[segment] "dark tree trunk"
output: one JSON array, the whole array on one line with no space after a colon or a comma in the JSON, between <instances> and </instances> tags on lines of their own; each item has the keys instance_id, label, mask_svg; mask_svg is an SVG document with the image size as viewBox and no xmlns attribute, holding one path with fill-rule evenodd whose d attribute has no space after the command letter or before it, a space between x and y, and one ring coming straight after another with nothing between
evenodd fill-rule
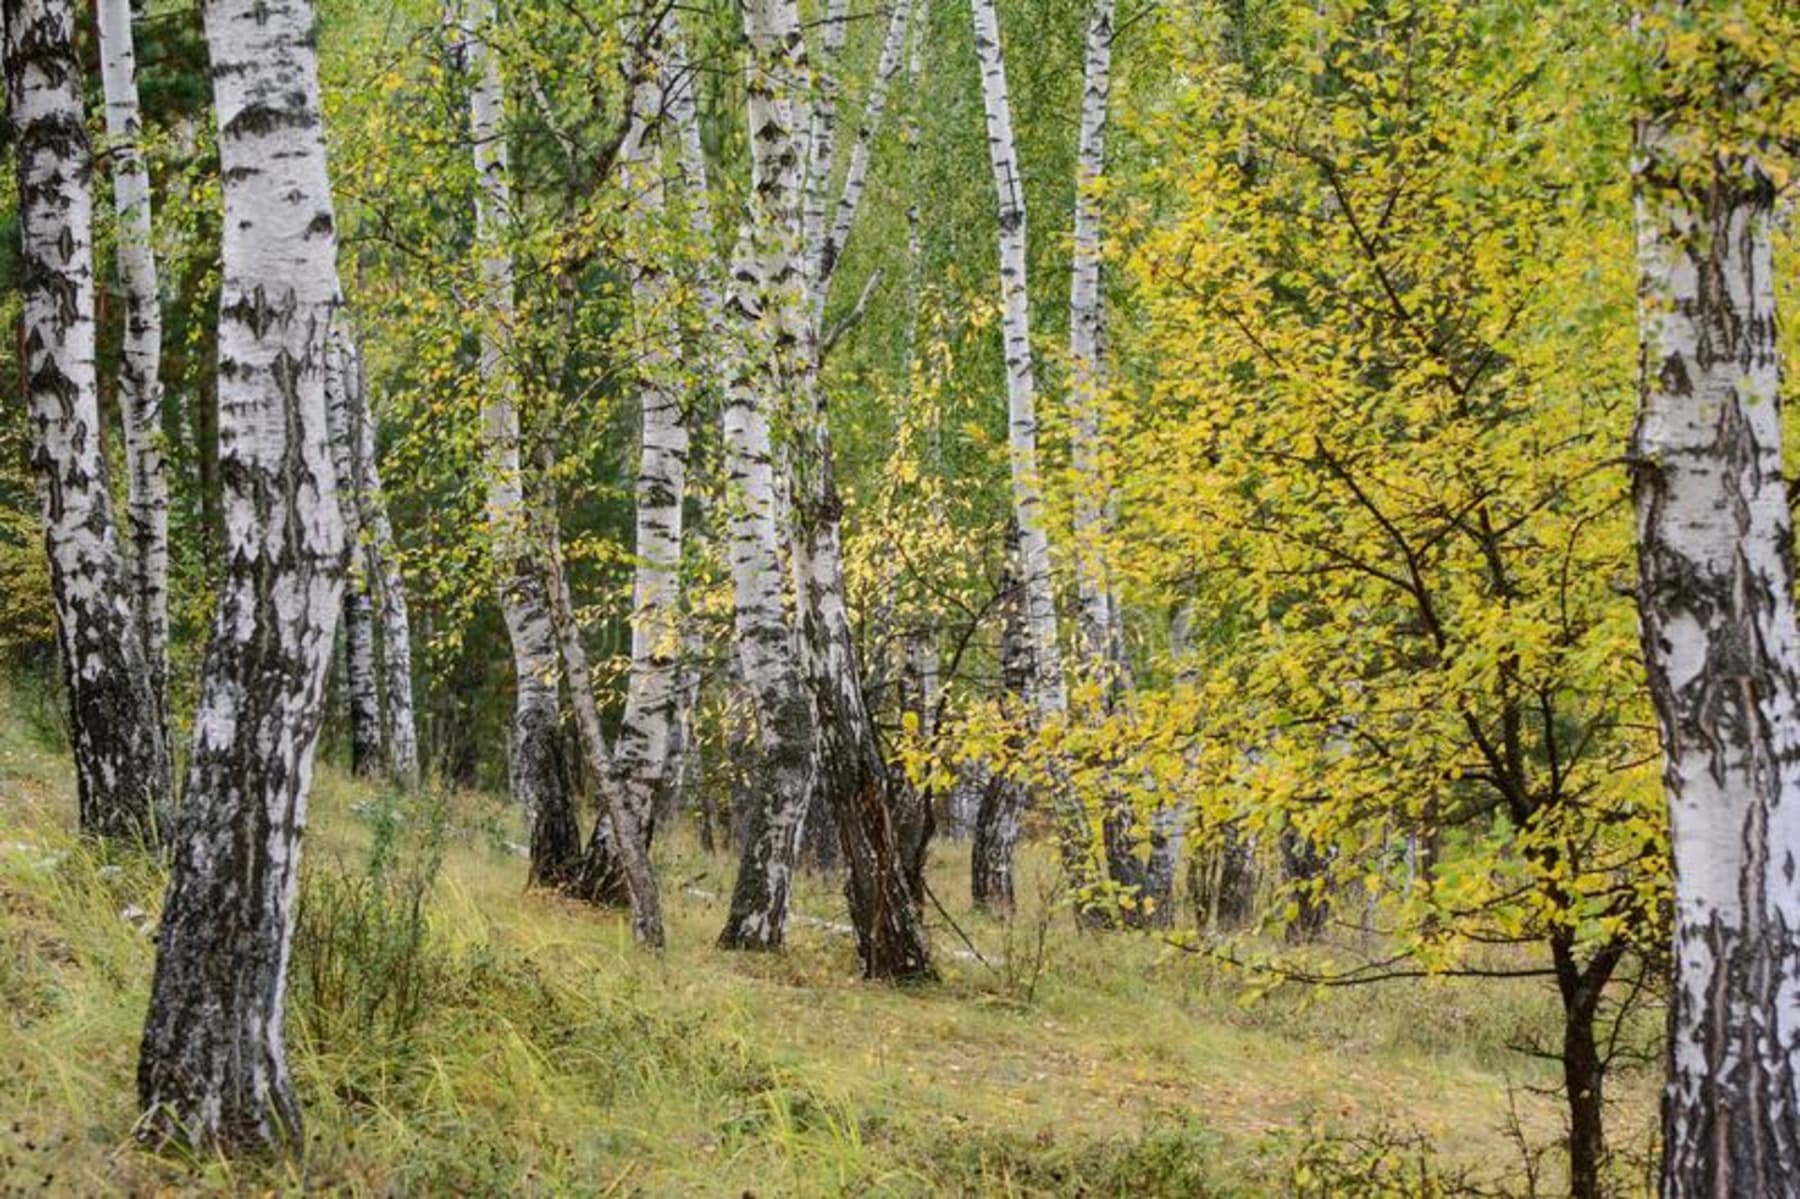
<instances>
[{"instance_id":1,"label":"dark tree trunk","mask_svg":"<svg viewBox=\"0 0 1800 1199\"><path fill-rule=\"evenodd\" d=\"M551 692L550 706L520 704L515 707L514 744L510 761L512 794L524 800L529 823L529 885L555 889L574 885L582 872L583 850L574 797L576 792L564 734Z\"/></svg>"},{"instance_id":2,"label":"dark tree trunk","mask_svg":"<svg viewBox=\"0 0 1800 1199\"><path fill-rule=\"evenodd\" d=\"M1287 922L1284 935L1291 944L1316 940L1324 932L1330 917L1330 897L1323 892L1323 879L1330 860L1329 855L1303 834L1289 827L1280 837L1283 870L1297 914Z\"/></svg>"},{"instance_id":3,"label":"dark tree trunk","mask_svg":"<svg viewBox=\"0 0 1800 1199\"><path fill-rule=\"evenodd\" d=\"M288 1069L283 1032L285 987L302 837L330 653L341 601L345 541L330 454L323 373L337 295L334 222L319 108L312 5L301 0L210 0L203 7L216 99L225 218L220 319L221 477L225 481L226 565L207 656L139 1066L140 1136L153 1144L174 1140L231 1153L303 1145L298 1101Z\"/></svg>"},{"instance_id":4,"label":"dark tree trunk","mask_svg":"<svg viewBox=\"0 0 1800 1199\"><path fill-rule=\"evenodd\" d=\"M977 815L971 851L971 893L975 906L995 916L1008 916L1015 910L1014 863L1027 797L1022 785L1002 774L991 774L983 791Z\"/></svg>"},{"instance_id":5,"label":"dark tree trunk","mask_svg":"<svg viewBox=\"0 0 1800 1199\"><path fill-rule=\"evenodd\" d=\"M1234 931L1247 925L1253 917L1257 882L1253 846L1235 827L1227 827L1218 846L1210 851L1194 855L1189 866L1189 894L1192 901L1197 927L1203 930Z\"/></svg>"},{"instance_id":6,"label":"dark tree trunk","mask_svg":"<svg viewBox=\"0 0 1800 1199\"><path fill-rule=\"evenodd\" d=\"M34 471L41 505L77 773L80 828L87 834L153 842L171 812L171 771L160 703L139 637L126 569L105 478L97 393L91 227L91 158L79 85L82 74L73 49L73 12L67 0L9 0L4 4L6 85L16 134L23 259L23 348Z\"/></svg>"},{"instance_id":7,"label":"dark tree trunk","mask_svg":"<svg viewBox=\"0 0 1800 1199\"><path fill-rule=\"evenodd\" d=\"M1009 915L1015 909L1014 862L1029 794L1023 784L1001 772L989 771L977 810L971 855L971 893L975 905L995 915ZM1018 566L1018 531L1016 523L1009 529L1007 567L1001 578L1002 605L1001 666L1003 692L1013 706L1013 715L1021 720L1031 701L1027 692L1033 677L1033 657ZM1008 746L1015 758L1021 742L1015 737Z\"/></svg>"}]
</instances>

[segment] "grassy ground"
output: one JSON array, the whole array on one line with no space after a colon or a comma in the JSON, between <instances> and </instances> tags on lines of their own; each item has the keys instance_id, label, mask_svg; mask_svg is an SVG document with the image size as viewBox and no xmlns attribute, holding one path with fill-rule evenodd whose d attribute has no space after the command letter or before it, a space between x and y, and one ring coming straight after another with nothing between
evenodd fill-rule
<instances>
[{"instance_id":1,"label":"grassy ground","mask_svg":"<svg viewBox=\"0 0 1800 1199\"><path fill-rule=\"evenodd\" d=\"M988 963L975 962L940 919L934 933L946 974L942 984L902 992L858 983L850 943L819 923L796 929L788 953L753 958L714 951L730 864L681 845L663 861L671 949L658 961L634 950L621 917L521 891L523 864L507 843L519 836L503 807L485 796L401 802L324 770L317 787L292 992L290 1039L309 1124L300 1164L245 1166L151 1157L131 1147L134 1050L147 991L161 872L143 859L105 861L70 837L70 773L34 706L0 693L0 1192L90 1194L259 1190L381 1194L518 1192L596 1195L1166 1195L1343 1194L1375 1174L1369 1192L1454 1193L1474 1180L1517 1188L1525 1147L1553 1146L1560 1124L1556 1100L1531 1091L1554 1077L1507 1046L1547 1022L1543 995L1532 988L1426 984L1245 1002L1239 982L1144 938L1075 933L1065 912L1042 913L1050 866L1035 855L1025 864L1024 913L1010 927L968 915L962 859L944 851L934 888ZM1652 1108L1646 1080L1619 1079L1615 1142L1642 1144ZM808 883L798 905L821 922L842 918L831 885Z\"/></svg>"}]
</instances>

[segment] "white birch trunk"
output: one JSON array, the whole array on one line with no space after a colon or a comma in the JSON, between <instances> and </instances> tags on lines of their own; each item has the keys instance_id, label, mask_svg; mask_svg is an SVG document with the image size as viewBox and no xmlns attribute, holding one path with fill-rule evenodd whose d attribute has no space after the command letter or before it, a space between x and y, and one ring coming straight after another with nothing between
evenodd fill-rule
<instances>
[{"instance_id":1,"label":"white birch trunk","mask_svg":"<svg viewBox=\"0 0 1800 1199\"><path fill-rule=\"evenodd\" d=\"M679 698L677 672L681 656L680 573L689 439L678 372L681 335L672 282L653 254L627 249L639 367L640 454L636 493L636 554L631 663L626 704L613 763L643 851L647 852L668 767L670 735ZM632 99L633 117L621 150L621 181L628 198L626 242L629 247L653 246L665 212L662 152L666 26L672 19L666 15L641 39L648 58ZM598 883L623 853L609 829L597 828L583 870Z\"/></svg>"},{"instance_id":2,"label":"white birch trunk","mask_svg":"<svg viewBox=\"0 0 1800 1199\"><path fill-rule=\"evenodd\" d=\"M127 504L133 551L131 563L133 600L151 686L159 705L166 704L168 637L168 482L162 443L161 322L157 272L153 249L150 177L139 141L141 130L130 0L97 0L96 8L105 101L105 123L113 172L118 269L125 302L125 327L121 350L120 391L128 481Z\"/></svg>"},{"instance_id":3,"label":"white birch trunk","mask_svg":"<svg viewBox=\"0 0 1800 1199\"><path fill-rule=\"evenodd\" d=\"M972 0L975 48L981 72L988 146L998 199L998 239L1009 416L1009 442L1014 514L1019 527L1019 565L1026 637L1032 657L1030 697L1040 718L1064 712L1067 702L1056 632L1056 616L1037 447L1036 388L1031 346L1027 272L1026 203L1019 168L995 0Z\"/></svg>"},{"instance_id":4,"label":"white birch trunk","mask_svg":"<svg viewBox=\"0 0 1800 1199\"><path fill-rule=\"evenodd\" d=\"M829 229L815 256L814 321L821 322L831 280L849 239L864 192L873 149L884 122L890 85L901 64L914 0L891 0L880 54L846 170L846 174Z\"/></svg>"},{"instance_id":5,"label":"white birch trunk","mask_svg":"<svg viewBox=\"0 0 1800 1199\"><path fill-rule=\"evenodd\" d=\"M838 74L848 28L849 0L827 0L821 39L820 66L813 78L814 98L805 148L805 170L798 233L803 256L807 299L812 307L822 307L825 275L822 262L829 211L829 190L836 171L841 83ZM796 96L806 82L803 46L793 61L803 68L789 83Z\"/></svg>"},{"instance_id":6,"label":"white birch trunk","mask_svg":"<svg viewBox=\"0 0 1800 1199\"><path fill-rule=\"evenodd\" d=\"M348 339L341 327L334 331L326 351L325 388L331 455L336 478L338 503L349 547L342 613L346 647L346 676L353 775L368 778L378 771L382 751L380 694L377 670L375 611L365 540L359 521L363 482L358 473L355 446L358 436L352 396L354 365Z\"/></svg>"},{"instance_id":7,"label":"white birch trunk","mask_svg":"<svg viewBox=\"0 0 1800 1199\"><path fill-rule=\"evenodd\" d=\"M1675 976L1664 1105L1663 1195L1800 1195L1800 694L1800 635L1796 632L1791 516L1782 459L1781 379L1770 219L1774 186L1755 162L1739 154L1693 153L1668 126L1652 119L1640 131L1637 168L1642 355L1641 404L1632 446L1644 650L1661 727L1675 869Z\"/></svg>"},{"instance_id":8,"label":"white birch trunk","mask_svg":"<svg viewBox=\"0 0 1800 1199\"><path fill-rule=\"evenodd\" d=\"M355 475L358 481L358 523L364 538L368 572L376 584L377 614L381 632L381 680L386 712L383 733L389 772L396 783L405 788L417 787L420 777L412 671L410 622L404 583L380 477L377 455L376 419L368 397L367 378L359 349L351 342L348 362Z\"/></svg>"},{"instance_id":9,"label":"white birch trunk","mask_svg":"<svg viewBox=\"0 0 1800 1199\"><path fill-rule=\"evenodd\" d=\"M726 948L773 949L782 945L800 836L810 794L815 723L812 704L792 651L794 634L786 611L767 399L773 392L759 376L769 360L770 340L763 328L759 280L746 237L734 259L731 305L739 328L733 332L747 343L735 355L731 384L724 398L723 431L727 476L725 509L729 565L733 583L737 660L756 711L761 779L747 819L729 918L719 942ZM772 106L757 87L752 93L752 119Z\"/></svg>"},{"instance_id":10,"label":"white birch trunk","mask_svg":"<svg viewBox=\"0 0 1800 1199\"><path fill-rule=\"evenodd\" d=\"M105 477L96 381L92 233L91 158L79 85L82 73L73 48L73 14L68 0L5 0L5 80L18 155L19 212L24 267L22 333L33 465L40 499L77 770L80 826L87 834L154 840L171 807L170 765L161 709L146 666Z\"/></svg>"},{"instance_id":11,"label":"white birch trunk","mask_svg":"<svg viewBox=\"0 0 1800 1199\"><path fill-rule=\"evenodd\" d=\"M329 448L323 367L338 294L335 231L320 112L312 6L304 0L211 0L202 6L215 88L224 206L219 349L220 450L227 560L203 682L139 1068L140 1134L154 1143L176 1138L232 1152L302 1144L299 1106L287 1066L283 1029L286 977L307 801L342 582L345 541Z\"/></svg>"},{"instance_id":12,"label":"white birch trunk","mask_svg":"<svg viewBox=\"0 0 1800 1199\"><path fill-rule=\"evenodd\" d=\"M1105 142L1110 98L1114 0L1094 0L1086 35L1083 96L1078 147L1070 317L1070 354L1074 485L1073 535L1083 649L1091 670L1106 672L1116 644L1114 603L1108 561L1110 483L1106 474L1101 426L1103 297L1101 292L1102 210L1098 187L1105 165Z\"/></svg>"},{"instance_id":13,"label":"white birch trunk","mask_svg":"<svg viewBox=\"0 0 1800 1199\"><path fill-rule=\"evenodd\" d=\"M512 214L501 66L485 35L495 18L492 0L467 0L463 56L472 75L470 127L475 167L478 174L477 221L484 314L481 330L480 365L485 387L483 430L487 477L487 515L502 609L513 652L516 691L510 775L513 796L532 822L532 876L539 884L558 885L571 881L580 865L579 833L564 763L557 689L557 642L543 576L532 550L533 523L526 499L515 381L505 358L505 340L514 325L513 266L504 238Z\"/></svg>"}]
</instances>

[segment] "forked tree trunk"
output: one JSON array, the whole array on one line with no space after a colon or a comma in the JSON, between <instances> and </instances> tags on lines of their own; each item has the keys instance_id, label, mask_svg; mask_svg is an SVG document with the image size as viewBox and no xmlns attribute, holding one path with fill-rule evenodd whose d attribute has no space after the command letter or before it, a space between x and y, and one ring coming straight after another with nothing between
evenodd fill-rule
<instances>
[{"instance_id":1,"label":"forked tree trunk","mask_svg":"<svg viewBox=\"0 0 1800 1199\"><path fill-rule=\"evenodd\" d=\"M227 543L216 618L208 652L139 1068L140 1135L154 1143L177 1139L230 1153L302 1145L299 1105L288 1069L283 1032L285 987L303 828L331 645L341 594L345 545L328 442L323 366L338 293L334 223L319 105L312 5L302 0L210 0L203 7L216 98L224 211L219 346L220 442Z\"/></svg>"},{"instance_id":2,"label":"forked tree trunk","mask_svg":"<svg viewBox=\"0 0 1800 1199\"><path fill-rule=\"evenodd\" d=\"M376 418L368 397L367 378L360 352L351 340L348 365L356 476L358 480L358 523L364 538L370 574L377 584L377 606L381 637L381 677L386 716L383 731L389 772L397 784L410 789L420 782L420 773L413 689L410 623L404 583L381 482L377 458Z\"/></svg>"},{"instance_id":3,"label":"forked tree trunk","mask_svg":"<svg viewBox=\"0 0 1800 1199\"><path fill-rule=\"evenodd\" d=\"M5 0L5 83L17 142L19 210L23 255L23 345L33 466L41 505L77 771L80 828L91 835L155 841L172 808L170 765L160 706L145 661L105 478L97 395L92 248L91 158L79 85L82 73L72 45L73 14L68 0Z\"/></svg>"},{"instance_id":4,"label":"forked tree trunk","mask_svg":"<svg viewBox=\"0 0 1800 1199\"><path fill-rule=\"evenodd\" d=\"M166 707L168 640L168 482L163 448L161 362L161 318L156 264L153 249L150 181L142 147L130 0L98 0L96 7L106 119L117 218L116 255L125 308L124 336L121 348L120 391L127 472L127 504L133 552L130 565L133 600L149 683L160 707Z\"/></svg>"},{"instance_id":5,"label":"forked tree trunk","mask_svg":"<svg viewBox=\"0 0 1800 1199\"><path fill-rule=\"evenodd\" d=\"M1014 515L1019 531L1019 567L1027 644L1031 653L1030 698L1039 717L1055 716L1066 710L1067 702L1056 632L1056 617L1037 443L1036 388L1032 354L1027 271L1027 209L1019 166L995 0L972 0L975 47L981 73L988 146L998 201L998 239L1008 403L1009 454Z\"/></svg>"},{"instance_id":6,"label":"forked tree trunk","mask_svg":"<svg viewBox=\"0 0 1800 1199\"><path fill-rule=\"evenodd\" d=\"M1782 458L1781 371L1770 224L1774 184L1754 159L1697 147L1659 116L1640 125L1637 160L1642 396L1631 450L1640 570L1639 600L1644 652L1661 730L1675 867L1675 984L1670 1008L1662 1186L1664 1195L1800 1195L1800 873L1800 643L1796 631L1791 516Z\"/></svg>"},{"instance_id":7,"label":"forked tree trunk","mask_svg":"<svg viewBox=\"0 0 1800 1199\"><path fill-rule=\"evenodd\" d=\"M478 178L477 219L484 316L481 328L481 371L485 386L483 430L487 477L487 516L501 604L514 658L516 689L510 768L511 792L531 823L531 878L538 885L559 886L573 881L580 869L582 853L558 704L557 646L545 580L530 546L535 524L526 499L515 381L503 351L514 322L513 266L504 238L512 210L504 111L504 94L498 59L487 37L495 18L492 0L467 0L462 57L472 75L470 132Z\"/></svg>"},{"instance_id":8,"label":"forked tree trunk","mask_svg":"<svg viewBox=\"0 0 1800 1199\"><path fill-rule=\"evenodd\" d=\"M334 331L326 351L325 382L331 454L337 485L338 504L349 549L343 606L352 772L358 777L371 778L380 769L382 745L374 602L363 532L358 525L362 487L355 445L359 436L352 397L354 364L347 335L340 328Z\"/></svg>"}]
</instances>

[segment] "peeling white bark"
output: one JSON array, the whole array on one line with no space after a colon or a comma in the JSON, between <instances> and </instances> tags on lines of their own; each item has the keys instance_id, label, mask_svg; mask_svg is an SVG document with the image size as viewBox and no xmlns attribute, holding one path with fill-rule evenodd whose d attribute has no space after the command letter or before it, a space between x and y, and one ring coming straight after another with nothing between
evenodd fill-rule
<instances>
[{"instance_id":1,"label":"peeling white bark","mask_svg":"<svg viewBox=\"0 0 1800 1199\"><path fill-rule=\"evenodd\" d=\"M125 323L119 380L128 481L127 506L131 528L133 601L151 687L160 706L167 703L168 482L162 443L161 324L157 272L153 249L150 181L142 145L130 0L97 0L96 9L105 103L105 119L117 217L116 258L125 301Z\"/></svg>"},{"instance_id":2,"label":"peeling white bark","mask_svg":"<svg viewBox=\"0 0 1800 1199\"><path fill-rule=\"evenodd\" d=\"M172 789L161 707L146 664L105 478L97 395L92 248L91 157L78 85L82 74L73 49L73 14L68 0L5 0L5 80L18 155L19 216L24 266L22 332L33 465L39 496L70 711L81 829L89 834L154 840L170 814Z\"/></svg>"},{"instance_id":3,"label":"peeling white bark","mask_svg":"<svg viewBox=\"0 0 1800 1199\"><path fill-rule=\"evenodd\" d=\"M1019 167L995 0L972 0L975 48L981 72L988 146L998 199L998 239L1009 416L1009 445L1014 514L1019 528L1019 564L1027 642L1032 656L1030 696L1040 718L1065 711L1067 701L1056 631L1056 615L1037 446L1036 387L1031 345L1026 245L1026 202Z\"/></svg>"},{"instance_id":4,"label":"peeling white bark","mask_svg":"<svg viewBox=\"0 0 1800 1199\"><path fill-rule=\"evenodd\" d=\"M207 658L139 1068L140 1134L154 1143L176 1138L232 1152L301 1144L300 1113L285 1055L283 1008L301 842L343 575L344 535L329 447L323 367L338 294L335 229L320 113L312 6L304 0L210 0L202 6L214 81L224 205L219 350L220 453L227 561Z\"/></svg>"},{"instance_id":5,"label":"peeling white bark","mask_svg":"<svg viewBox=\"0 0 1800 1199\"><path fill-rule=\"evenodd\" d=\"M1675 976L1664 1108L1663 1195L1800 1195L1800 744L1800 633L1796 629L1791 517L1781 452L1781 373L1770 223L1774 186L1753 159L1706 150L1704 162L1678 160L1697 157L1674 130L1654 118L1640 127L1637 164L1642 361L1641 404L1632 446L1644 650L1661 727L1675 869Z\"/></svg>"}]
</instances>

